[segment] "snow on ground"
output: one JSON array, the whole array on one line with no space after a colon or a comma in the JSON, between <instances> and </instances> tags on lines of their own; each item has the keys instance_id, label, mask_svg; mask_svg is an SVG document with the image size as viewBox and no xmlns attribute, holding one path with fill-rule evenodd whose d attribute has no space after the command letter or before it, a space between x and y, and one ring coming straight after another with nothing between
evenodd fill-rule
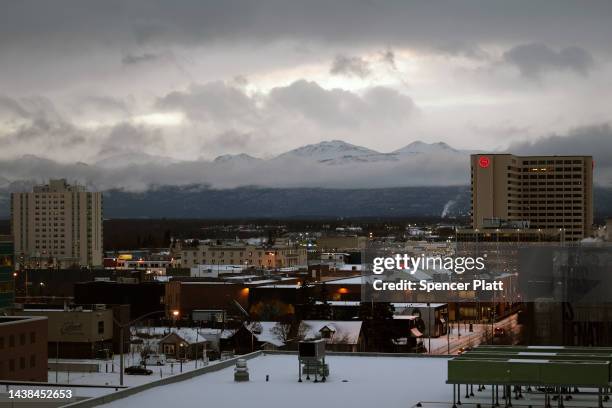
<instances>
[{"instance_id":1,"label":"snow on ground","mask_svg":"<svg viewBox=\"0 0 612 408\"><path fill-rule=\"evenodd\" d=\"M461 348L474 347L482 343L485 335L491 335L492 327L490 323L482 324L473 324L472 332L469 331L469 324L465 323L454 323L449 337L445 335L435 338L431 338L431 354L457 354ZM502 328L509 332L518 330L518 319L516 313L495 323L494 327ZM429 349L429 338L423 336L422 340L425 347Z\"/></svg>"},{"instance_id":2,"label":"snow on ground","mask_svg":"<svg viewBox=\"0 0 612 408\"><path fill-rule=\"evenodd\" d=\"M119 368L119 356L115 355L114 360L105 361L99 360L68 360L60 359L59 362L83 362L94 363L99 365L100 372L88 373L59 371L56 376L56 370L49 370L48 375L48 380L51 384L56 382L64 384L112 385L119 385L120 381ZM163 366L150 366L146 367L153 371L153 375L130 375L124 374L124 386L135 386L150 382L173 375L181 373L180 363L176 362L174 363L168 363ZM114 388L89 388L75 387L71 388L75 395L93 397L115 392ZM136 355L132 356L125 354L125 367L136 364L141 358ZM182 366L182 372L195 370L195 361L185 361ZM198 363L197 368L204 367L201 359ZM50 363L55 363L56 359L50 359ZM219 360L208 363L214 365ZM71 387L68 386L61 389L68 389Z\"/></svg>"},{"instance_id":3,"label":"snow on ground","mask_svg":"<svg viewBox=\"0 0 612 408\"><path fill-rule=\"evenodd\" d=\"M379 406L387 408L402 408L411 407L419 401L448 401L452 399L452 387L445 384L447 372L447 358L328 356L327 361L330 367L330 375L325 383L315 383L311 381L297 382L298 370L297 355L264 355L248 361L251 381L243 383L234 383L232 367L177 383L154 388L102 406L108 408L140 407L155 408L191 408L197 406L240 408L247 406L273 408L310 408L318 406L345 406L353 408L369 408ZM265 381L266 374L270 376L270 382Z\"/></svg>"},{"instance_id":4,"label":"snow on ground","mask_svg":"<svg viewBox=\"0 0 612 408\"><path fill-rule=\"evenodd\" d=\"M480 324L474 324L472 328L472 332L469 331L469 326L462 324L454 324L449 337L445 335L435 338L431 338L431 354L447 354L450 348L450 354L456 354L459 348L471 346L475 346L481 343L484 334L487 330L490 331L490 325ZM429 348L430 343L428 337L423 337L422 340L425 347Z\"/></svg>"}]
</instances>

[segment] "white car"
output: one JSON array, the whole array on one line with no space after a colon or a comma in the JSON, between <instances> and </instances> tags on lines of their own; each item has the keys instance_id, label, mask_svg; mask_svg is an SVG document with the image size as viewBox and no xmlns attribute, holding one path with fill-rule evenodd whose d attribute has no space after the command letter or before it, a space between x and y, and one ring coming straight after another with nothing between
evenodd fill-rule
<instances>
[{"instance_id":1,"label":"white car","mask_svg":"<svg viewBox=\"0 0 612 408\"><path fill-rule=\"evenodd\" d=\"M151 354L147 356L148 357L144 360L144 364L148 366L153 365L162 366L166 364L166 359L165 355L161 354Z\"/></svg>"}]
</instances>

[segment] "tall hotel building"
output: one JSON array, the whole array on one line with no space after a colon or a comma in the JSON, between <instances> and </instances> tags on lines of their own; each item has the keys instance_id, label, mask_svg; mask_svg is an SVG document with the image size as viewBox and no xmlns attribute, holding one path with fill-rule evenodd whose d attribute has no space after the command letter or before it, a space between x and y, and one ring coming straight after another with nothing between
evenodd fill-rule
<instances>
[{"instance_id":1,"label":"tall hotel building","mask_svg":"<svg viewBox=\"0 0 612 408\"><path fill-rule=\"evenodd\" d=\"M591 156L516 156L509 154L473 154L471 158L472 218L473 230L490 228L501 220L507 224L517 225L530 230L560 231L566 241L579 240L592 234L593 216L593 160Z\"/></svg>"},{"instance_id":2,"label":"tall hotel building","mask_svg":"<svg viewBox=\"0 0 612 408\"><path fill-rule=\"evenodd\" d=\"M15 261L24 267L75 266L102 266L103 253L102 206L102 192L87 192L83 186L68 185L65 179L51 180L48 185L34 186L33 192L13 193L11 199L12 232L14 241Z\"/></svg>"}]
</instances>

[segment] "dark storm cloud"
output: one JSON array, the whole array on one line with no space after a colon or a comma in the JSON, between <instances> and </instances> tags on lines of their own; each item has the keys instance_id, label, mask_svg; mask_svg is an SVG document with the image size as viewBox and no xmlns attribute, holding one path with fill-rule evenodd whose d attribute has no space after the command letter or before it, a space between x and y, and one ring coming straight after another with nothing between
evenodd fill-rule
<instances>
[{"instance_id":1,"label":"dark storm cloud","mask_svg":"<svg viewBox=\"0 0 612 408\"><path fill-rule=\"evenodd\" d=\"M395 54L393 50L389 49L381 53L381 60L388 65L391 69L396 70L397 70L397 67L395 59Z\"/></svg>"},{"instance_id":2,"label":"dark storm cloud","mask_svg":"<svg viewBox=\"0 0 612 408\"><path fill-rule=\"evenodd\" d=\"M153 62L157 61L160 57L156 54L150 53L145 53L141 54L128 54L122 57L122 63L125 65L134 65L144 63Z\"/></svg>"},{"instance_id":3,"label":"dark storm cloud","mask_svg":"<svg viewBox=\"0 0 612 408\"><path fill-rule=\"evenodd\" d=\"M460 56L473 59L481 60L490 58L487 52L484 51L478 44L474 43L469 43L462 41L456 41L450 41L434 46L434 50L446 54L453 56Z\"/></svg>"},{"instance_id":4,"label":"dark storm cloud","mask_svg":"<svg viewBox=\"0 0 612 408\"><path fill-rule=\"evenodd\" d=\"M127 123L122 123L112 127L110 131L101 146L100 154L115 154L121 152L138 152L142 151L146 148L163 146L163 138L160 130L147 128L142 126L137 126Z\"/></svg>"},{"instance_id":5,"label":"dark storm cloud","mask_svg":"<svg viewBox=\"0 0 612 408\"><path fill-rule=\"evenodd\" d=\"M516 143L510 146L509 150L518 154L549 155L590 155L595 156L600 163L612 166L612 128L610 124L600 124L602 125L589 126L577 128L566 134L543 137L531 142Z\"/></svg>"},{"instance_id":6,"label":"dark storm cloud","mask_svg":"<svg viewBox=\"0 0 612 408\"><path fill-rule=\"evenodd\" d=\"M357 113L365 107L364 102L354 93L340 89L326 90L313 81L299 80L286 87L279 87L272 89L269 95L269 105L274 109L300 114L310 120L326 124L328 126L349 126L356 125L358 118Z\"/></svg>"},{"instance_id":7,"label":"dark storm cloud","mask_svg":"<svg viewBox=\"0 0 612 408\"><path fill-rule=\"evenodd\" d=\"M612 128L610 124L600 124L602 125L589 126L577 128L567 134L559 135L552 135L537 139L531 142L516 143L511 145L508 150L514 154L531 155L584 155L593 156L596 163L595 179L600 183L609 185L612 184Z\"/></svg>"},{"instance_id":8,"label":"dark storm cloud","mask_svg":"<svg viewBox=\"0 0 612 408\"><path fill-rule=\"evenodd\" d=\"M270 108L282 114L291 113L301 115L310 120L323 125L333 127L355 128L366 125L372 122L382 122L390 120L400 122L411 116L417 108L411 98L393 89L380 86L369 89L362 95L340 89L325 89L315 82L303 80L299 80L286 87L278 87L271 90L268 102Z\"/></svg>"},{"instance_id":9,"label":"dark storm cloud","mask_svg":"<svg viewBox=\"0 0 612 408\"><path fill-rule=\"evenodd\" d=\"M191 85L186 91L175 91L157 100L157 106L162 109L183 111L194 122L209 122L218 121L220 125L228 122L264 128L267 119L292 117L301 118L323 126L353 128L372 121L392 120L396 122L406 118L416 111L416 106L410 97L390 88L379 86L368 89L362 95L341 89L325 89L316 82L304 80L298 80L286 86L275 87L266 95L259 94L249 95L243 90L221 81Z\"/></svg>"},{"instance_id":10,"label":"dark storm cloud","mask_svg":"<svg viewBox=\"0 0 612 408\"><path fill-rule=\"evenodd\" d=\"M0 140L6 150L16 146L21 146L26 150L31 150L45 149L54 146L58 148L69 146L73 147L84 143L85 139L78 129L60 115L51 101L45 98L39 97L22 98L20 99L4 97L0 97L0 123L14 124L13 129L0 135Z\"/></svg>"},{"instance_id":11,"label":"dark storm cloud","mask_svg":"<svg viewBox=\"0 0 612 408\"><path fill-rule=\"evenodd\" d=\"M208 83L191 85L186 91L175 91L159 99L156 104L160 108L170 110L178 109L182 111L191 119L195 121L218 120L236 120L247 117L252 116L256 110L254 102L241 90L237 88L226 84L222 81L216 81Z\"/></svg>"},{"instance_id":12,"label":"dark storm cloud","mask_svg":"<svg viewBox=\"0 0 612 408\"><path fill-rule=\"evenodd\" d=\"M514 65L518 68L523 76L527 77L536 78L546 71L557 70L569 70L585 76L594 67L594 60L591 54L586 50L577 46L567 47L556 51L546 45L538 43L531 43L522 45L516 46L504 53L503 58L505 61Z\"/></svg>"},{"instance_id":13,"label":"dark storm cloud","mask_svg":"<svg viewBox=\"0 0 612 408\"><path fill-rule=\"evenodd\" d=\"M53 121L46 118L36 118L28 124L20 127L16 130L0 137L1 143L6 143L5 147L10 147L10 145L15 145L28 146L22 150L28 151L32 151L54 147L59 148L74 147L78 145L82 145L86 140L77 128L68 123L63 121Z\"/></svg>"},{"instance_id":14,"label":"dark storm cloud","mask_svg":"<svg viewBox=\"0 0 612 408\"><path fill-rule=\"evenodd\" d=\"M40 119L44 119L56 121L62 121L62 117L58 112L53 102L47 98L38 96L34 97L19 98L15 98L4 96L0 96L0 118L4 118L11 117L31 120Z\"/></svg>"},{"instance_id":15,"label":"dark storm cloud","mask_svg":"<svg viewBox=\"0 0 612 408\"><path fill-rule=\"evenodd\" d=\"M30 113L16 100L8 97L0 96L0 113L10 114L18 116L22 118L26 118L30 117Z\"/></svg>"},{"instance_id":16,"label":"dark storm cloud","mask_svg":"<svg viewBox=\"0 0 612 408\"><path fill-rule=\"evenodd\" d=\"M351 57L343 55L337 55L333 61L330 70L330 74L334 75L355 76L363 79L369 76L371 73L369 62L360 57Z\"/></svg>"},{"instance_id":17,"label":"dark storm cloud","mask_svg":"<svg viewBox=\"0 0 612 408\"><path fill-rule=\"evenodd\" d=\"M607 46L611 33L612 2L604 0L568 1L487 0L443 1L417 1L339 0L331 2L326 0L295 1L283 0L239 1L235 0L217 1L184 0L176 2L161 0L92 1L78 0L46 1L22 0L4 3L0 16L0 48L10 46L43 49L51 45L68 50L77 46L120 44L198 44L241 39L250 42L292 39L359 44L408 44L438 47L450 38L462 44L475 44L500 41L510 43L536 41L548 44Z\"/></svg>"},{"instance_id":18,"label":"dark storm cloud","mask_svg":"<svg viewBox=\"0 0 612 408\"><path fill-rule=\"evenodd\" d=\"M76 114L84 114L91 113L96 115L113 114L126 115L130 113L130 108L128 103L121 99L104 95L86 95L75 98L77 99L70 105Z\"/></svg>"}]
</instances>

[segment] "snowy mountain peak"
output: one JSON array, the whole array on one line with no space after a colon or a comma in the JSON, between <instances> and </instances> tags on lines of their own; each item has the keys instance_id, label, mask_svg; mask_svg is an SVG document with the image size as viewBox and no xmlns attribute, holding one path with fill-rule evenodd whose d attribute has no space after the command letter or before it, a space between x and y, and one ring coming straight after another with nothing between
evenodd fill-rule
<instances>
[{"instance_id":1,"label":"snowy mountain peak","mask_svg":"<svg viewBox=\"0 0 612 408\"><path fill-rule=\"evenodd\" d=\"M404 147L394 151L393 153L408 154L418 154L423 153L427 154L444 152L447 153L455 153L460 152L453 148L446 143L442 142L431 143L427 143L422 141L416 141L411 143Z\"/></svg>"},{"instance_id":2,"label":"snowy mountain peak","mask_svg":"<svg viewBox=\"0 0 612 408\"><path fill-rule=\"evenodd\" d=\"M239 154L226 154L218 156L214 159L214 163L250 163L262 160L244 153Z\"/></svg>"},{"instance_id":3,"label":"snowy mountain peak","mask_svg":"<svg viewBox=\"0 0 612 408\"><path fill-rule=\"evenodd\" d=\"M297 157L310 159L318 161L324 161L336 159L344 157L351 157L371 155L375 155L380 154L373 150L360 146L355 145L339 140L332 140L330 141L325 141L315 144L306 145L279 155L278 158L293 157Z\"/></svg>"}]
</instances>

